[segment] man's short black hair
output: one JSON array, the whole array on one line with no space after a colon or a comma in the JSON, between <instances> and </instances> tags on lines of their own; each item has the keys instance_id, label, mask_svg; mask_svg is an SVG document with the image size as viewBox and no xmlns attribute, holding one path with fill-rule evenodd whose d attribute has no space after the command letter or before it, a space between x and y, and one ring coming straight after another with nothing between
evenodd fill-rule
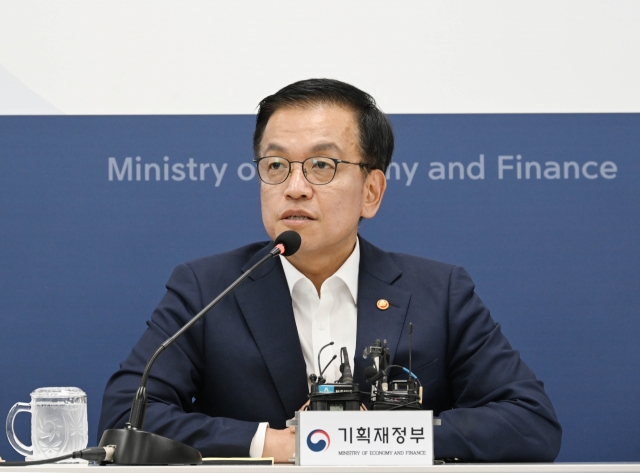
<instances>
[{"instance_id":1,"label":"man's short black hair","mask_svg":"<svg viewBox=\"0 0 640 473\"><path fill-rule=\"evenodd\" d=\"M253 140L254 155L259 158L260 144L267 124L272 114L280 108L321 104L328 104L341 106L351 109L355 114L359 129L362 161L370 165L371 169L379 169L385 172L391 160L394 147L394 139L392 127L388 118L377 106L373 97L361 90L349 84L334 79L308 79L291 84L262 100L259 105Z\"/></svg>"}]
</instances>

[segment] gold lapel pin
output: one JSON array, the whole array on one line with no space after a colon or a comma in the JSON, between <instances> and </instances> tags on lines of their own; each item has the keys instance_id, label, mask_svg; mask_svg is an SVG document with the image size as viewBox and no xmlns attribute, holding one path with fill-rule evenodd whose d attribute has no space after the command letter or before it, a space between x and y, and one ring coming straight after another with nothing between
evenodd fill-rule
<instances>
[{"instance_id":1,"label":"gold lapel pin","mask_svg":"<svg viewBox=\"0 0 640 473\"><path fill-rule=\"evenodd\" d=\"M388 301L384 299L381 299L377 301L376 306L377 304L378 309L382 310L386 310L388 309L390 304L389 303Z\"/></svg>"}]
</instances>

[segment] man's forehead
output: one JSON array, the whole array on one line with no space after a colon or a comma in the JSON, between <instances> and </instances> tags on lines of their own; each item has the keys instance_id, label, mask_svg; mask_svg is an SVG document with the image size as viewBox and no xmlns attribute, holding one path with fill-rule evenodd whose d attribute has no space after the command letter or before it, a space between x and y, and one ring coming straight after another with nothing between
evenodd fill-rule
<instances>
[{"instance_id":1,"label":"man's forehead","mask_svg":"<svg viewBox=\"0 0 640 473\"><path fill-rule=\"evenodd\" d=\"M303 144L307 147L306 152L317 153L329 151L344 151L343 147L348 145L348 141L360 142L355 111L340 104L320 103L297 105L282 107L275 111L268 121L261 142L262 154L273 153L283 153L289 151L290 137L295 136L298 145ZM347 133L346 140L343 132Z\"/></svg>"}]
</instances>

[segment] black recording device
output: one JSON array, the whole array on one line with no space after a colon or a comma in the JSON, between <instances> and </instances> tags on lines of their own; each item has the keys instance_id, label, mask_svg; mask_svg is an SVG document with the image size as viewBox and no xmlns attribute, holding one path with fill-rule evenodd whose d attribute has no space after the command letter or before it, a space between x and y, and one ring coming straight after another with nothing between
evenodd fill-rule
<instances>
[{"instance_id":1,"label":"black recording device","mask_svg":"<svg viewBox=\"0 0 640 473\"><path fill-rule=\"evenodd\" d=\"M372 385L371 396L371 410L422 410L422 387L419 380L411 371L412 333L413 329L410 322L409 327L409 368L390 364L390 353L385 339L383 343L379 340L365 349L363 355L365 359L370 358L374 359L374 365L366 368L365 373L368 382ZM407 379L397 379L389 381L391 369L400 369L408 374Z\"/></svg>"},{"instance_id":2,"label":"black recording device","mask_svg":"<svg viewBox=\"0 0 640 473\"><path fill-rule=\"evenodd\" d=\"M317 377L315 374L310 375L311 387L309 395L310 402L308 409L312 411L360 411L361 395L358 384L354 382L352 372L346 347L342 347L340 353L341 359L341 363L340 367L341 377L333 383L327 383L323 375L327 368L338 356L334 355ZM334 341L322 347L318 354L318 369L320 366L320 355L325 348L334 344Z\"/></svg>"}]
</instances>

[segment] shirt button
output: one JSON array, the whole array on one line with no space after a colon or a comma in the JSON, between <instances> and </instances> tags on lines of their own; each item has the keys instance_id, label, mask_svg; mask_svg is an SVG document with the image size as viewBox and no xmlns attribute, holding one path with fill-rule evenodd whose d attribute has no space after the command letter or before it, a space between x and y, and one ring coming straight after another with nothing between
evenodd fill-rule
<instances>
[{"instance_id":1,"label":"shirt button","mask_svg":"<svg viewBox=\"0 0 640 473\"><path fill-rule=\"evenodd\" d=\"M318 327L320 330L324 330L325 329L325 325L322 323L320 323Z\"/></svg>"}]
</instances>

